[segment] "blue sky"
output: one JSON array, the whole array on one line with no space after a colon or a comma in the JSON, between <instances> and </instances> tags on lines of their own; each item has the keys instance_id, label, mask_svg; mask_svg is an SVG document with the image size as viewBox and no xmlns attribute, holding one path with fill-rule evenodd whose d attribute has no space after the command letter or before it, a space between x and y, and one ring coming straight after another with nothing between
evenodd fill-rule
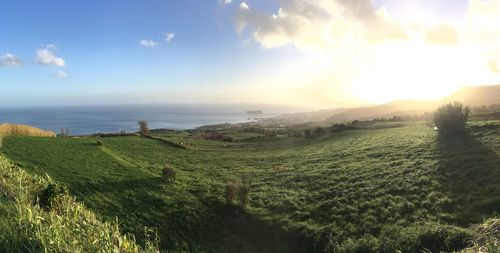
<instances>
[{"instance_id":1,"label":"blue sky","mask_svg":"<svg viewBox=\"0 0 500 253\"><path fill-rule=\"evenodd\" d=\"M0 0L0 55L6 63L0 66L0 106L19 105L153 103L236 103L240 102L305 104L321 101L320 106L361 102L366 98L345 94L350 98L343 101L337 94L342 91L354 93L349 87L358 87L360 75L355 67L356 78L350 76L339 79L331 77L353 58L348 53L338 56L339 52L350 52L351 48L345 49L337 44L318 50L316 46L324 43L320 41L303 40L311 29L301 28L301 22L292 27L279 26L287 22L286 18L304 13L297 10L300 5L279 1L250 0L246 2L233 0L226 4L222 0L184 1L156 0L124 0L120 1L104 0L73 1L61 0L22 0L16 1ZM414 18L425 21L432 16L435 23L450 23L458 27L464 24L469 1L415 1L380 0L373 4L368 0L356 0L378 16L381 8L391 14L391 18L398 21L419 12ZM309 16L311 23L322 29L330 29L331 22L327 25ZM370 42L362 49L358 48L356 52L381 45ZM284 20L277 23L269 23L273 14ZM369 40L374 36L371 32L360 31ZM170 41L166 41L166 33L175 34ZM278 16L280 8L289 15ZM244 24L244 29L237 31L238 24ZM308 70L298 74L302 65ZM327 5L310 5L321 9ZM322 69L332 63L331 69ZM352 7L338 4L345 9ZM369 31L376 29L368 26ZM280 34L285 29L287 34Z\"/></svg>"}]
</instances>

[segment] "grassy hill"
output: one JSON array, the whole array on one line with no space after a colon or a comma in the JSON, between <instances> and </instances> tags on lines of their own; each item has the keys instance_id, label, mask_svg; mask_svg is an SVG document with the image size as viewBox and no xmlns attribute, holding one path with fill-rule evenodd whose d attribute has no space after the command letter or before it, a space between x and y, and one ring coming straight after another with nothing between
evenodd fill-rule
<instances>
[{"instance_id":1,"label":"grassy hill","mask_svg":"<svg viewBox=\"0 0 500 253\"><path fill-rule=\"evenodd\" d=\"M48 177L30 175L22 168L13 164L0 155L0 252L113 252L134 253L147 252L151 253L158 252L158 245L156 241L148 239L145 248L140 247L130 235L123 235L115 222L103 222L91 211L79 203L75 202L74 198L63 193L56 193L53 189L58 184ZM44 196L50 197L43 203ZM153 231L148 234L154 236Z\"/></svg>"},{"instance_id":2,"label":"grassy hill","mask_svg":"<svg viewBox=\"0 0 500 253\"><path fill-rule=\"evenodd\" d=\"M432 129L417 123L389 129L354 130L337 133L314 139L276 137L249 143L241 142L228 145L222 142L202 140L185 133L172 133L166 138L196 145L186 150L155 140L136 137L115 137L103 138L103 146L97 146L95 138L49 138L13 136L4 138L2 152L7 156L33 173L42 175L46 173L68 186L77 199L109 221L118 216L122 230L134 232L140 239L144 226L157 227L163 250L199 252L368 252L401 250L405 252L416 252L425 248L433 251L458 249L465 246L474 235L473 231L465 228L497 213L500 208L500 169L500 121L476 121L469 124L469 135L456 139L440 139ZM245 209L224 204L224 191L226 183L231 180L248 182L251 187L251 205ZM179 170L176 184L165 183L160 176L161 170L165 163Z\"/></svg>"}]
</instances>

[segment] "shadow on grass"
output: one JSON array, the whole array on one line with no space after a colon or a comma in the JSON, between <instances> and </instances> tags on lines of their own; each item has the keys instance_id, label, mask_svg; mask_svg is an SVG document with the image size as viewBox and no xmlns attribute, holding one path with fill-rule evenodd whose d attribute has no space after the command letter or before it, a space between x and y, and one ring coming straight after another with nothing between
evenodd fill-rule
<instances>
[{"instance_id":1,"label":"shadow on grass","mask_svg":"<svg viewBox=\"0 0 500 253\"><path fill-rule=\"evenodd\" d=\"M444 193L453 201L449 211L456 216L456 222L462 225L466 225L473 223L480 222L484 216L489 216L494 214L500 212L500 157L496 152L476 139L472 135L464 134L459 136L439 137L437 145L439 162L438 171L438 177Z\"/></svg>"},{"instance_id":2,"label":"shadow on grass","mask_svg":"<svg viewBox=\"0 0 500 253\"><path fill-rule=\"evenodd\" d=\"M269 221L263 220L249 213L245 209L235 206L229 206L219 202L214 202L211 207L217 215L214 217L220 225L217 232L218 235L214 244L221 246L218 252L223 252L227 253L234 252L240 252L247 253L251 252L276 253L285 253L312 252L313 246L312 240L302 237L296 232L283 230L278 224L273 224Z\"/></svg>"},{"instance_id":3,"label":"shadow on grass","mask_svg":"<svg viewBox=\"0 0 500 253\"><path fill-rule=\"evenodd\" d=\"M81 196L84 203L108 220L113 220L117 216L123 231L135 234L139 242L144 239L144 226L156 228L161 241L161 247L163 251L186 252L270 252L276 253L285 252L306 252L311 248L306 240L301 240L291 232L283 231L280 227L260 219L241 208L225 205L213 197L203 195L203 193L193 194L185 189L179 184L169 184L159 177L139 179L131 179L113 182L89 183L76 183L71 186L77 196Z\"/></svg>"}]
</instances>

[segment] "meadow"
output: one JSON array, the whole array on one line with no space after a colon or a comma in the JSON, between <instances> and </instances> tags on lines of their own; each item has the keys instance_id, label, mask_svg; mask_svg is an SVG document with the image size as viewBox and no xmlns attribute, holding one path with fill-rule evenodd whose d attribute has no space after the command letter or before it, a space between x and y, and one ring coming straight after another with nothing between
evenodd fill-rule
<instances>
[{"instance_id":1,"label":"meadow","mask_svg":"<svg viewBox=\"0 0 500 253\"><path fill-rule=\"evenodd\" d=\"M1 152L7 157L30 172L39 175L49 174L53 179L66 185L77 200L106 220L112 221L117 217L122 230L134 233L140 241L145 227L157 229L162 250L170 252L326 252L418 252L425 249L432 251L451 251L463 248L476 236L469 226L495 216L500 208L500 120L495 120L469 122L468 134L455 138L442 138L432 129L421 122L384 127L379 123L375 126L364 125L363 129L330 133L310 139L282 136L263 138L251 133L235 132L234 142L226 142L204 139L191 132L172 132L155 134L174 143L187 143L187 150L158 140L134 136L101 138L103 145L97 145L97 137L67 138L53 138L18 136L4 136ZM224 204L224 186L230 181L245 182L251 186L250 203L246 208ZM177 169L176 183L166 183L161 177L161 170L166 164Z\"/></svg>"}]
</instances>

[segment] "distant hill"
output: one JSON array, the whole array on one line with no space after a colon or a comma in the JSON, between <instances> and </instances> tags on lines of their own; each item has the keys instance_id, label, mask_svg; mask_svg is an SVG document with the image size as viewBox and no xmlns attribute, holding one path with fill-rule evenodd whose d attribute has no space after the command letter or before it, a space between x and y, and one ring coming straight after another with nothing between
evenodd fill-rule
<instances>
[{"instance_id":1,"label":"distant hill","mask_svg":"<svg viewBox=\"0 0 500 253\"><path fill-rule=\"evenodd\" d=\"M421 114L427 112L431 112L444 102L459 101L468 106L479 106L500 103L500 85L494 85L490 86L486 86L468 87L460 90L448 97L442 100L430 101L415 101L407 100L395 101L385 104L373 106L355 108L347 110L331 115L327 121L334 122L350 121L357 119L371 119L379 117L391 117L394 115L404 115Z\"/></svg>"},{"instance_id":2,"label":"distant hill","mask_svg":"<svg viewBox=\"0 0 500 253\"><path fill-rule=\"evenodd\" d=\"M486 86L468 87L458 91L447 99L455 101L460 101L465 104L471 106L477 106L488 105L498 103L500 103L500 85L494 85L490 86Z\"/></svg>"},{"instance_id":3,"label":"distant hill","mask_svg":"<svg viewBox=\"0 0 500 253\"><path fill-rule=\"evenodd\" d=\"M434 101L420 101L403 100L399 101L395 101L385 104L367 107L363 107L351 109L332 115L327 121L336 122L349 121L359 119L370 119L380 117L389 117L395 115L407 115L420 114L425 112L429 112L433 110L439 106L440 102Z\"/></svg>"},{"instance_id":4,"label":"distant hill","mask_svg":"<svg viewBox=\"0 0 500 253\"><path fill-rule=\"evenodd\" d=\"M343 108L322 110L314 112L309 112L289 114L274 118L263 120L263 122L285 124L287 123L298 124L310 122L329 123L327 124L356 120L367 120L379 117L387 117L407 115L416 115L434 111L439 106L446 102L459 101L468 106L479 106L500 103L500 85L494 85L490 86L485 86L467 87L456 92L448 97L438 100L427 101L407 100L403 100L393 101L385 104L352 108Z\"/></svg>"}]
</instances>

